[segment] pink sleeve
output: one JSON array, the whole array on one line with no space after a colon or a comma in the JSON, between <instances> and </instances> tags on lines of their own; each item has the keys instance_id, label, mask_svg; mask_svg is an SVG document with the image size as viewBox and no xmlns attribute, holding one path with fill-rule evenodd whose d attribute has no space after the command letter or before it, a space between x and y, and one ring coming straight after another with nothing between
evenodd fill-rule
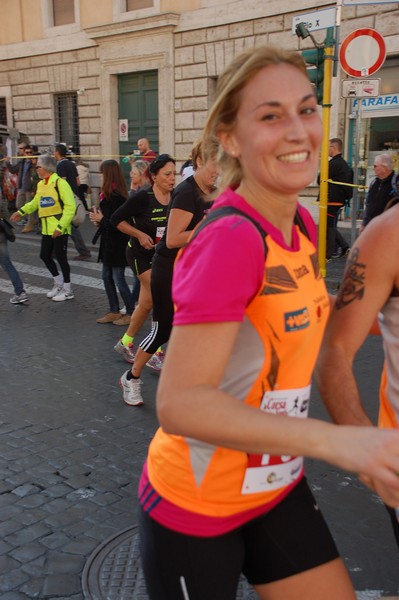
<instances>
[{"instance_id":1,"label":"pink sleeve","mask_svg":"<svg viewBox=\"0 0 399 600\"><path fill-rule=\"evenodd\" d=\"M265 256L264 246L260 235L254 225L241 217L234 216L224 218L207 226L190 244L176 263L173 279L172 294L176 308L173 325L232 321L239 322L243 320L246 307L259 290L263 279Z\"/></svg>"}]
</instances>

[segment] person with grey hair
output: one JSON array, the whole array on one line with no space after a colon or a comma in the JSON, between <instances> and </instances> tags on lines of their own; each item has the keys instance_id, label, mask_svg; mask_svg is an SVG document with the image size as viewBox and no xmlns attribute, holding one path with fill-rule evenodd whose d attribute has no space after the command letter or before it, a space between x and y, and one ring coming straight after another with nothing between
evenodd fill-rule
<instances>
[{"instance_id":1,"label":"person with grey hair","mask_svg":"<svg viewBox=\"0 0 399 600\"><path fill-rule=\"evenodd\" d=\"M25 215L38 211L38 215L41 221L41 231L42 235L40 257L54 278L54 287L47 293L47 297L55 301L64 301L74 298L70 281L70 268L67 258L67 249L68 237L71 232L71 225L75 212L76 207L72 190L68 182L56 174L57 164L55 158L48 154L44 154L39 156L36 168L41 179L37 186L36 193L32 200L11 215L10 220L16 223ZM53 252L61 270L61 274L54 259Z\"/></svg>"},{"instance_id":2,"label":"person with grey hair","mask_svg":"<svg viewBox=\"0 0 399 600\"><path fill-rule=\"evenodd\" d=\"M148 162L143 160L137 160L132 162L131 166L130 177L130 190L136 191L142 187L150 182L148 174Z\"/></svg>"},{"instance_id":3,"label":"person with grey hair","mask_svg":"<svg viewBox=\"0 0 399 600\"><path fill-rule=\"evenodd\" d=\"M376 156L373 163L374 172L376 176L370 184L366 199L363 219L360 231L363 231L370 221L384 212L387 204L394 196L394 192L392 184L392 179L394 174L392 158L387 152Z\"/></svg>"}]
</instances>

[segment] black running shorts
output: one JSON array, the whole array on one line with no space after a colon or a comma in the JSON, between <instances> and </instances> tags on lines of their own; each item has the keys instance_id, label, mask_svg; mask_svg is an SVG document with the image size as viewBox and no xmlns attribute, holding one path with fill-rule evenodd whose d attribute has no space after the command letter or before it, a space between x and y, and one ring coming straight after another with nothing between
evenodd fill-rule
<instances>
[{"instance_id":1,"label":"black running shorts","mask_svg":"<svg viewBox=\"0 0 399 600\"><path fill-rule=\"evenodd\" d=\"M142 563L149 594L151 600L235 600L240 574L243 573L251 584L258 585L265 584L297 574L326 563L338 557L338 551L322 515L304 478L284 500L269 512L229 533L217 537L203 538L181 534L166 528L154 521L140 507L140 543Z\"/></svg>"},{"instance_id":2,"label":"black running shorts","mask_svg":"<svg viewBox=\"0 0 399 600\"><path fill-rule=\"evenodd\" d=\"M128 245L126 248L126 258L129 266L137 277L143 273L151 269L152 268L152 264L149 260L141 258L136 258L133 249Z\"/></svg>"}]
</instances>

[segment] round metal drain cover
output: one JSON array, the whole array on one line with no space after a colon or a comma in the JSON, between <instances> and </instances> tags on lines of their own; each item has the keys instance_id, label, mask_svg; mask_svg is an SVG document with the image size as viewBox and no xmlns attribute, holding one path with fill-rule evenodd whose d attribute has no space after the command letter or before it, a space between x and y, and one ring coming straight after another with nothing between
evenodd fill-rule
<instances>
[{"instance_id":1,"label":"round metal drain cover","mask_svg":"<svg viewBox=\"0 0 399 600\"><path fill-rule=\"evenodd\" d=\"M108 539L96 549L89 558L85 566L82 576L82 587L85 598L89 600L149 600L141 567L137 527L131 527ZM239 585L236 600L258 600L258 597L243 577Z\"/></svg>"}]
</instances>

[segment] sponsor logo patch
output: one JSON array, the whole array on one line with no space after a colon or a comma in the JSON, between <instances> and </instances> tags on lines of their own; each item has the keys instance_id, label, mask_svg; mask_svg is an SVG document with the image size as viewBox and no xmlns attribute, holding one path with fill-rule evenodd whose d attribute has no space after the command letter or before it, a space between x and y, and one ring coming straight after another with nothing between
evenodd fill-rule
<instances>
[{"instance_id":1,"label":"sponsor logo patch","mask_svg":"<svg viewBox=\"0 0 399 600\"><path fill-rule=\"evenodd\" d=\"M42 197L40 200L40 207L43 208L51 207L55 205L55 200L51 196L49 197Z\"/></svg>"},{"instance_id":2,"label":"sponsor logo patch","mask_svg":"<svg viewBox=\"0 0 399 600\"><path fill-rule=\"evenodd\" d=\"M310 324L310 320L309 313L307 307L305 307L296 311L285 313L284 319L285 323L285 331L288 332L296 331L307 328Z\"/></svg>"},{"instance_id":3,"label":"sponsor logo patch","mask_svg":"<svg viewBox=\"0 0 399 600\"><path fill-rule=\"evenodd\" d=\"M307 269L306 265L302 265L302 266L298 268L294 268L294 272L297 279L298 279L308 274L309 272L308 267Z\"/></svg>"}]
</instances>

